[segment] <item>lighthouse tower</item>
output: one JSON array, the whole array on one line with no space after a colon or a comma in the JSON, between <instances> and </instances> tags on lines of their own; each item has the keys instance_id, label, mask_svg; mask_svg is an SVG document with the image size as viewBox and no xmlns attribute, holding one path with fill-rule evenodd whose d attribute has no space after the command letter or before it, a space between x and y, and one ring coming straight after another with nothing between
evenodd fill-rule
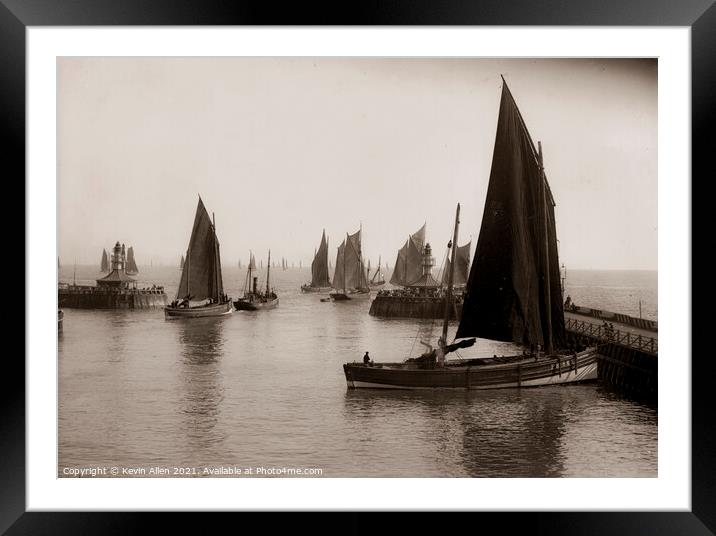
<instances>
[{"instance_id":1,"label":"lighthouse tower","mask_svg":"<svg viewBox=\"0 0 716 536\"><path fill-rule=\"evenodd\" d=\"M125 271L126 263L126 254L125 245L121 244L117 241L112 251L111 258L111 270L108 275L100 279L96 280L98 287L126 289L129 288L131 283L133 288L136 288L136 280L127 275Z\"/></svg>"}]
</instances>

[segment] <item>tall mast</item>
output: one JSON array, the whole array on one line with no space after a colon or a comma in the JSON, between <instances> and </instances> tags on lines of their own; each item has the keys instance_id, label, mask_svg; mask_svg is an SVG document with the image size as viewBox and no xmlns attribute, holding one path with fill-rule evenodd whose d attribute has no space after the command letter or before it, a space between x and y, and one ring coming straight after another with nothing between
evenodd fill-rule
<instances>
[{"instance_id":1,"label":"tall mast","mask_svg":"<svg viewBox=\"0 0 716 536\"><path fill-rule=\"evenodd\" d=\"M215 268L214 266L215 278L215 288L217 303L220 301L219 290L219 272L220 268L219 263L218 246L218 242L216 234L215 225L215 215L212 211L212 229L214 241L214 260Z\"/></svg>"},{"instance_id":2,"label":"tall mast","mask_svg":"<svg viewBox=\"0 0 716 536\"><path fill-rule=\"evenodd\" d=\"M248 290L248 292L251 292L252 270L252 265L254 261L252 252L250 249L250 261L248 266L248 270L246 283L245 286ZM246 289L245 292L246 294Z\"/></svg>"},{"instance_id":3,"label":"tall mast","mask_svg":"<svg viewBox=\"0 0 716 536\"><path fill-rule=\"evenodd\" d=\"M270 269L271 265L270 254L270 250L269 248L268 257L267 274L266 289L266 293L267 297L269 293L269 288Z\"/></svg>"},{"instance_id":4,"label":"tall mast","mask_svg":"<svg viewBox=\"0 0 716 536\"><path fill-rule=\"evenodd\" d=\"M346 294L346 277L345 264L346 250L348 246L349 242L349 237L348 232L346 236L346 241L344 247L344 255L342 260L343 264L343 286L344 294Z\"/></svg>"},{"instance_id":5,"label":"tall mast","mask_svg":"<svg viewBox=\"0 0 716 536\"><path fill-rule=\"evenodd\" d=\"M406 252L406 255L404 265L404 278L403 276L404 285L408 285L407 277L408 259L407 255L410 247L411 234L408 237Z\"/></svg>"},{"instance_id":6,"label":"tall mast","mask_svg":"<svg viewBox=\"0 0 716 536\"><path fill-rule=\"evenodd\" d=\"M450 307L452 300L452 289L455 263L456 257L458 234L460 207L459 202L457 205L454 230L454 234L451 246L451 263L448 275L447 289L445 303L445 308L442 331L442 338L443 344L447 344L447 335Z\"/></svg>"},{"instance_id":7,"label":"tall mast","mask_svg":"<svg viewBox=\"0 0 716 536\"><path fill-rule=\"evenodd\" d=\"M553 351L551 307L550 268L548 230L548 219L547 204L545 188L545 177L541 141L538 141L538 160L540 175L539 201L542 212L541 217L543 221L541 228L543 235L542 245L543 259L542 272L545 304L546 308L546 319L547 331L545 341L545 352L550 355Z\"/></svg>"}]
</instances>

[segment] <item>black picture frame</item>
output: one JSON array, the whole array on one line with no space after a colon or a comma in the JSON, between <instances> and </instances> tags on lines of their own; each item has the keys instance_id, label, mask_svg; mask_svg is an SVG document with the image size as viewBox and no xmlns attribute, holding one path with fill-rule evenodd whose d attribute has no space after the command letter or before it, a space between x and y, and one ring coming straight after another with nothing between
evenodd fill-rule
<instances>
[{"instance_id":1,"label":"black picture frame","mask_svg":"<svg viewBox=\"0 0 716 536\"><path fill-rule=\"evenodd\" d=\"M27 26L187 25L282 25L286 24L365 25L462 25L473 26L520 25L549 26L566 25L587 26L683 26L691 28L692 94L692 186L713 181L713 166L706 163L716 148L714 123L716 96L716 5L713 0L670 1L606 0L539 1L525 0L476 2L417 0L385 2L359 2L342 12L299 4L288 10L263 3L186 0L156 0L150 3L139 0L0 0L0 80L1 142L6 183L25 177L26 61L26 31ZM713 413L714 390L711 385L715 357L706 353L698 359L682 355L683 363L692 362L692 510L688 512L516 512L470 514L469 523L498 524L500 533L523 531L530 534L666 534L697 535L716 534L716 437ZM4 383L0 391L0 532L11 534L93 534L97 533L126 534L144 531L150 514L128 513L91 513L25 512L25 363L10 351L3 358ZM376 525L369 514L352 513L337 526L335 521L311 521L311 531L322 526L354 533L373 531ZM403 523L401 532L426 524L423 517L417 514ZM697 326L704 328L704 317L691 316ZM191 521L181 515L183 528L191 528Z\"/></svg>"}]
</instances>

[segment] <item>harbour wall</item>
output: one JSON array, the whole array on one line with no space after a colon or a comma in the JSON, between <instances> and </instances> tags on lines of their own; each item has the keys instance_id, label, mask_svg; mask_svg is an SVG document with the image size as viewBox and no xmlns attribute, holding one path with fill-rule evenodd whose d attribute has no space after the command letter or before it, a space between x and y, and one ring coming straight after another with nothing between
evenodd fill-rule
<instances>
[{"instance_id":1,"label":"harbour wall","mask_svg":"<svg viewBox=\"0 0 716 536\"><path fill-rule=\"evenodd\" d=\"M658 330L658 322L653 320L638 318L627 315L587 307L573 306L564 309L572 313L599 319L609 322L618 322L622 324L628 325L642 329L657 332Z\"/></svg>"},{"instance_id":2,"label":"harbour wall","mask_svg":"<svg viewBox=\"0 0 716 536\"><path fill-rule=\"evenodd\" d=\"M611 340L595 335L588 335L583 332L570 331L568 327L567 333L568 343L573 343L577 345L596 344L598 349L598 378L601 383L622 394L656 403L658 392L658 357L655 349L651 343L640 338L627 345L625 340L620 340L619 332L616 336L611 336Z\"/></svg>"},{"instance_id":3,"label":"harbour wall","mask_svg":"<svg viewBox=\"0 0 716 536\"><path fill-rule=\"evenodd\" d=\"M396 318L441 319L444 317L445 305L445 299L442 297L429 297L387 296L377 296L371 304L369 314L373 316ZM457 302L451 309L450 319L459 319L462 309L462 302Z\"/></svg>"},{"instance_id":4,"label":"harbour wall","mask_svg":"<svg viewBox=\"0 0 716 536\"><path fill-rule=\"evenodd\" d=\"M88 309L140 309L164 307L169 302L166 293L162 290L146 290L134 289L112 290L97 289L96 287L72 287L58 290L58 301L59 307Z\"/></svg>"},{"instance_id":5,"label":"harbour wall","mask_svg":"<svg viewBox=\"0 0 716 536\"><path fill-rule=\"evenodd\" d=\"M656 401L658 393L658 374L657 357L643 352L615 344L601 345L599 349L598 378L602 383L626 394Z\"/></svg>"}]
</instances>

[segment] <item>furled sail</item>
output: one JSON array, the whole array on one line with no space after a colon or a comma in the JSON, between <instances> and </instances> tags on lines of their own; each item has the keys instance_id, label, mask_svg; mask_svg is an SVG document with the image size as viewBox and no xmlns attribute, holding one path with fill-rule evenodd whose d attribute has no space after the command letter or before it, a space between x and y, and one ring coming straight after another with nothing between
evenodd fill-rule
<instances>
[{"instance_id":1,"label":"furled sail","mask_svg":"<svg viewBox=\"0 0 716 536\"><path fill-rule=\"evenodd\" d=\"M214 227L201 199L199 199L186 258L177 293L177 298L184 298L188 295L193 300L204 300L210 298L218 300L223 296L223 284L220 261L219 244Z\"/></svg>"},{"instance_id":2,"label":"furled sail","mask_svg":"<svg viewBox=\"0 0 716 536\"><path fill-rule=\"evenodd\" d=\"M465 245L459 246L456 253L456 268L453 277L453 286L457 287L466 285L469 275L471 242L469 242ZM450 272L450 259L447 257L441 280L442 285L447 285L449 272Z\"/></svg>"},{"instance_id":3,"label":"furled sail","mask_svg":"<svg viewBox=\"0 0 716 536\"><path fill-rule=\"evenodd\" d=\"M425 231L426 225L424 224L417 232L409 236L403 247L399 250L395 265L391 276L390 283L394 285L408 286L422 276L422 253L425 242Z\"/></svg>"},{"instance_id":4,"label":"furled sail","mask_svg":"<svg viewBox=\"0 0 716 536\"><path fill-rule=\"evenodd\" d=\"M103 272L109 272L109 268L108 257L106 249L103 249L103 251L101 259L101 266L100 271Z\"/></svg>"},{"instance_id":5,"label":"furled sail","mask_svg":"<svg viewBox=\"0 0 716 536\"><path fill-rule=\"evenodd\" d=\"M550 338L556 347L564 344L564 319L561 299L553 200L537 152L514 100L504 80L502 93L490 177L480 233L466 289L462 314L456 337L475 337L528 344L545 344Z\"/></svg>"},{"instance_id":6,"label":"furled sail","mask_svg":"<svg viewBox=\"0 0 716 536\"><path fill-rule=\"evenodd\" d=\"M138 273L138 268L134 256L134 251L132 246L130 246L127 251L126 271L130 273Z\"/></svg>"},{"instance_id":7,"label":"furled sail","mask_svg":"<svg viewBox=\"0 0 716 536\"><path fill-rule=\"evenodd\" d=\"M315 255L311 266L312 276L311 287L326 287L330 286L328 267L328 244L325 235L325 231L324 229L319 249Z\"/></svg>"}]
</instances>

